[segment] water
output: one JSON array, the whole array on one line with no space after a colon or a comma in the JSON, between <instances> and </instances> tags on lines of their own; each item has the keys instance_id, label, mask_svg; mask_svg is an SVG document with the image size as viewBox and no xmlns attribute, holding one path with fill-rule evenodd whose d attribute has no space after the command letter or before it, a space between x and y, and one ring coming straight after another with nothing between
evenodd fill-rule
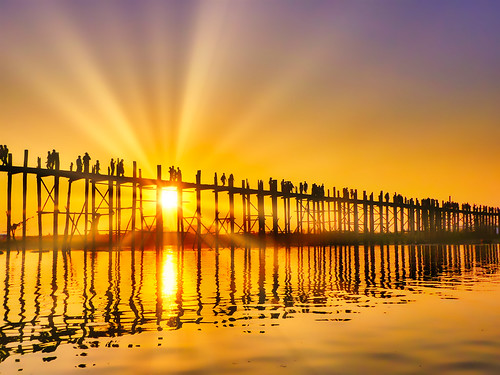
<instances>
[{"instance_id":1,"label":"water","mask_svg":"<svg viewBox=\"0 0 500 375\"><path fill-rule=\"evenodd\" d=\"M0 373L47 374L89 373L104 374L357 374L361 373L436 374L500 373L500 282L498 245L396 246L303 248L229 249L195 251L166 248L159 255L155 251L87 252L74 250L69 253L11 251L0 256Z\"/></svg>"}]
</instances>

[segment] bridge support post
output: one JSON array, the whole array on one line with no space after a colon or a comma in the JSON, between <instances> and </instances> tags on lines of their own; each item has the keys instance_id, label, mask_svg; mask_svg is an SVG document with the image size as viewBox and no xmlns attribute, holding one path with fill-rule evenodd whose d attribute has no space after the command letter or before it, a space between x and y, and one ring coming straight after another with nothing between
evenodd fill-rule
<instances>
[{"instance_id":1,"label":"bridge support post","mask_svg":"<svg viewBox=\"0 0 500 375\"><path fill-rule=\"evenodd\" d=\"M37 177L37 214L38 228L39 250L42 250L42 210L41 183L42 183L40 174L38 172Z\"/></svg>"},{"instance_id":2,"label":"bridge support post","mask_svg":"<svg viewBox=\"0 0 500 375\"><path fill-rule=\"evenodd\" d=\"M258 200L258 215L259 233L259 237L262 239L266 238L265 237L265 214L263 185L263 181L259 180L258 183L258 192L257 196Z\"/></svg>"},{"instance_id":3,"label":"bridge support post","mask_svg":"<svg viewBox=\"0 0 500 375\"><path fill-rule=\"evenodd\" d=\"M23 165L24 169L23 176L23 199L22 232L22 246L23 252L26 248L26 225L27 217L26 213L27 199L27 176L26 169L28 166L28 150L24 150L24 158Z\"/></svg>"},{"instance_id":4,"label":"bridge support post","mask_svg":"<svg viewBox=\"0 0 500 375\"><path fill-rule=\"evenodd\" d=\"M218 203L219 199L218 198L218 183L217 174L215 174L214 177L214 201L215 231L215 235L216 247L218 250L219 238L219 210Z\"/></svg>"},{"instance_id":5,"label":"bridge support post","mask_svg":"<svg viewBox=\"0 0 500 375\"><path fill-rule=\"evenodd\" d=\"M54 176L54 193L53 191L54 197L54 201L53 224L53 235L54 251L58 249L58 231L59 209L59 181L60 179L57 166L56 167L56 173Z\"/></svg>"},{"instance_id":6,"label":"bridge support post","mask_svg":"<svg viewBox=\"0 0 500 375\"><path fill-rule=\"evenodd\" d=\"M9 169L7 176L7 246L9 250L10 248L10 242L12 235L12 173ZM8 165L12 167L12 155L10 152L8 155Z\"/></svg>"},{"instance_id":7,"label":"bridge support post","mask_svg":"<svg viewBox=\"0 0 500 375\"><path fill-rule=\"evenodd\" d=\"M70 217L70 204L71 194L72 180L69 180L68 184L68 188L66 204L65 226L64 232L63 249L63 250L67 250L69 249L68 240L69 227Z\"/></svg>"},{"instance_id":8,"label":"bridge support post","mask_svg":"<svg viewBox=\"0 0 500 375\"><path fill-rule=\"evenodd\" d=\"M132 206L131 229L132 232L131 237L131 247L133 251L135 249L136 229L136 221L137 199L137 165L136 161L133 161L133 172L132 195Z\"/></svg>"},{"instance_id":9,"label":"bridge support post","mask_svg":"<svg viewBox=\"0 0 500 375\"><path fill-rule=\"evenodd\" d=\"M199 250L201 250L202 238L202 233L201 212L201 186L200 188L201 182L201 170L198 170L196 176L196 208L197 226L196 230L198 251Z\"/></svg>"},{"instance_id":10,"label":"bridge support post","mask_svg":"<svg viewBox=\"0 0 500 375\"><path fill-rule=\"evenodd\" d=\"M178 241L178 245L182 247L183 249L184 245L184 228L183 207L183 195L182 182L178 180L178 192L177 196L178 200L177 207L177 223Z\"/></svg>"},{"instance_id":11,"label":"bridge support post","mask_svg":"<svg viewBox=\"0 0 500 375\"><path fill-rule=\"evenodd\" d=\"M163 218L161 201L162 195L162 191L161 176L162 174L161 165L157 165L157 170L156 193L156 251L161 250L163 245Z\"/></svg>"},{"instance_id":12,"label":"bridge support post","mask_svg":"<svg viewBox=\"0 0 500 375\"><path fill-rule=\"evenodd\" d=\"M113 180L111 175L108 181L108 220L109 242L109 248L111 249L113 242L114 233L113 226L113 215L114 199L113 194L114 186Z\"/></svg>"}]
</instances>

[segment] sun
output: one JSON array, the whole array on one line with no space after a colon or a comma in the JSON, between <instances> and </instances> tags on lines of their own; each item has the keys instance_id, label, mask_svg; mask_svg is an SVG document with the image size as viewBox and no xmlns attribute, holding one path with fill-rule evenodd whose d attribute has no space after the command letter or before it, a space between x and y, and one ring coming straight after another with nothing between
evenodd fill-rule
<instances>
[{"instance_id":1,"label":"sun","mask_svg":"<svg viewBox=\"0 0 500 375\"><path fill-rule=\"evenodd\" d=\"M177 202L178 198L177 191L175 188L166 188L162 190L161 200L161 204L164 208L169 209L176 208L177 206Z\"/></svg>"}]
</instances>

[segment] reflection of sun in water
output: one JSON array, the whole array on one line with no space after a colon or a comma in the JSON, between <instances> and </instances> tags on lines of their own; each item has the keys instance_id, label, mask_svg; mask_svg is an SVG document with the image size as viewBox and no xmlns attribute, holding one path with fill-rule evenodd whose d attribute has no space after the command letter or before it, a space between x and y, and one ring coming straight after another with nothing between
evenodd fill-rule
<instances>
[{"instance_id":1,"label":"reflection of sun in water","mask_svg":"<svg viewBox=\"0 0 500 375\"><path fill-rule=\"evenodd\" d=\"M172 299L172 301L164 301L164 303L173 303L174 299L176 292L177 285L176 284L176 274L177 276L176 267L176 263L174 257L172 253L165 253L163 261L162 278L162 295L165 300Z\"/></svg>"},{"instance_id":2,"label":"reflection of sun in water","mask_svg":"<svg viewBox=\"0 0 500 375\"><path fill-rule=\"evenodd\" d=\"M178 197L176 188L172 188L170 187L162 190L161 200L161 204L163 208L170 209L177 207L177 203Z\"/></svg>"}]
</instances>

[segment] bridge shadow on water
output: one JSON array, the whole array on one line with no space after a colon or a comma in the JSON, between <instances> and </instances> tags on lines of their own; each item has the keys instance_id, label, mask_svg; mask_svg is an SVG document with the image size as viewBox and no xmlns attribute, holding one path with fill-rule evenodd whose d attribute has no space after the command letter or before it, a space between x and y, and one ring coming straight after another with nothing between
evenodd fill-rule
<instances>
[{"instance_id":1,"label":"bridge shadow on water","mask_svg":"<svg viewBox=\"0 0 500 375\"><path fill-rule=\"evenodd\" d=\"M61 344L71 344L78 348L120 345L114 340L121 336L134 335L149 331L178 330L188 326L204 329L209 325L221 328L244 327L248 330L267 330L285 320L302 315L315 320L341 322L354 319L367 308L379 303L405 304L411 302L407 292L416 293L434 288L445 296L446 288L467 284L476 277L497 273L499 269L499 245L400 245L360 246L233 248L190 250L166 247L160 251L148 250L113 249L106 251L10 251L2 254L0 269L3 280L0 287L3 300L0 311L0 360L5 360L9 356L40 352L50 360Z\"/></svg>"}]
</instances>

